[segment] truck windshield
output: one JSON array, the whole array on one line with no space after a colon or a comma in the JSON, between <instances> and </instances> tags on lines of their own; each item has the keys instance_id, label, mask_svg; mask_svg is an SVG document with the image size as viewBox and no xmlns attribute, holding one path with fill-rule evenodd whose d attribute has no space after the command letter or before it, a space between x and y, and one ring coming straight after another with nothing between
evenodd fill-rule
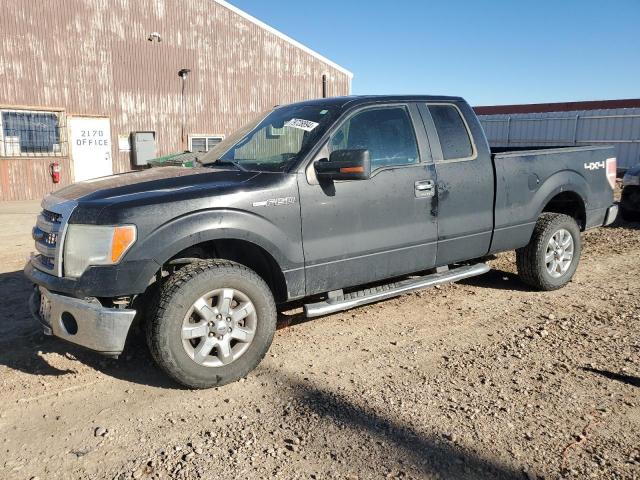
<instances>
[{"instance_id":1,"label":"truck windshield","mask_svg":"<svg viewBox=\"0 0 640 480\"><path fill-rule=\"evenodd\" d=\"M277 108L269 112L265 112L248 124L225 139L200 159L206 165L231 163L245 170L285 172L300 158L305 155L310 148L323 134L335 118L335 106L316 104L296 104Z\"/></svg>"}]
</instances>

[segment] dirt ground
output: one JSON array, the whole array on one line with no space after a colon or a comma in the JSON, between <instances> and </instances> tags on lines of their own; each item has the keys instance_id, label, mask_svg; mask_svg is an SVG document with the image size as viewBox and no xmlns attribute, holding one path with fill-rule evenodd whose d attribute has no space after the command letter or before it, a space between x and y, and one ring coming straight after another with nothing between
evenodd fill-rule
<instances>
[{"instance_id":1,"label":"dirt ground","mask_svg":"<svg viewBox=\"0 0 640 480\"><path fill-rule=\"evenodd\" d=\"M30 286L20 272L31 246L30 231L39 205L30 203L0 204L0 356L0 479L89 478L93 479L166 478L188 479L257 478L364 479L368 478L513 479L591 478L640 479L640 225L620 223L584 234L583 258L573 283L551 294L531 291L516 277L512 254L504 254L491 262L493 270L485 276L307 322L298 311L283 312L272 348L262 364L242 382L206 391L181 390L154 368L143 342L133 340L120 360L107 359L42 335L26 310Z\"/></svg>"}]
</instances>

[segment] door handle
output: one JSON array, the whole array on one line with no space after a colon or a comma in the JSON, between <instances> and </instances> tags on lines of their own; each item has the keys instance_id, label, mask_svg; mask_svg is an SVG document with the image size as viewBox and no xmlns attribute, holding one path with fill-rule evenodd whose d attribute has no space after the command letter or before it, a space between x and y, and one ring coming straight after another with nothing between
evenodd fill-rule
<instances>
[{"instance_id":1,"label":"door handle","mask_svg":"<svg viewBox=\"0 0 640 480\"><path fill-rule=\"evenodd\" d=\"M416 182L415 187L416 190L421 191L426 191L433 190L434 187L433 182L429 181L427 182Z\"/></svg>"},{"instance_id":2,"label":"door handle","mask_svg":"<svg viewBox=\"0 0 640 480\"><path fill-rule=\"evenodd\" d=\"M420 181L416 181L414 186L415 190L415 194L416 198L429 197L433 196L435 191L435 183L431 180L422 180Z\"/></svg>"}]
</instances>

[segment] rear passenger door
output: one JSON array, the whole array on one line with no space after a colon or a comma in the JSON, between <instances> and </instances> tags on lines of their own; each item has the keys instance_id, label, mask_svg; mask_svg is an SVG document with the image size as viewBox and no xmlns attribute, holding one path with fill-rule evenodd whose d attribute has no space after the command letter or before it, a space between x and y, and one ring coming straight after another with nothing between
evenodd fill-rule
<instances>
[{"instance_id":1,"label":"rear passenger door","mask_svg":"<svg viewBox=\"0 0 640 480\"><path fill-rule=\"evenodd\" d=\"M428 132L437 174L437 185L438 245L436 264L440 266L485 255L489 250L493 227L494 176L491 156L481 131L471 131L480 128L477 122L470 125L465 118L474 114L465 102L457 103L424 103L419 106ZM474 138L483 139L475 143Z\"/></svg>"}]
</instances>

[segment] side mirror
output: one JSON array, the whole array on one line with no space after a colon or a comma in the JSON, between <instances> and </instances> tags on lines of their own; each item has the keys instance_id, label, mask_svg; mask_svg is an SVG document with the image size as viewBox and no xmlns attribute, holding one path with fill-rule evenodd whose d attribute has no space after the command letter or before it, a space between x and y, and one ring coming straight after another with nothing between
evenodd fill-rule
<instances>
[{"instance_id":1,"label":"side mirror","mask_svg":"<svg viewBox=\"0 0 640 480\"><path fill-rule=\"evenodd\" d=\"M315 172L319 179L330 180L365 180L370 178L371 170L369 151L365 149L356 149L352 150L339 150L332 152L329 159L322 159L314 163Z\"/></svg>"}]
</instances>

